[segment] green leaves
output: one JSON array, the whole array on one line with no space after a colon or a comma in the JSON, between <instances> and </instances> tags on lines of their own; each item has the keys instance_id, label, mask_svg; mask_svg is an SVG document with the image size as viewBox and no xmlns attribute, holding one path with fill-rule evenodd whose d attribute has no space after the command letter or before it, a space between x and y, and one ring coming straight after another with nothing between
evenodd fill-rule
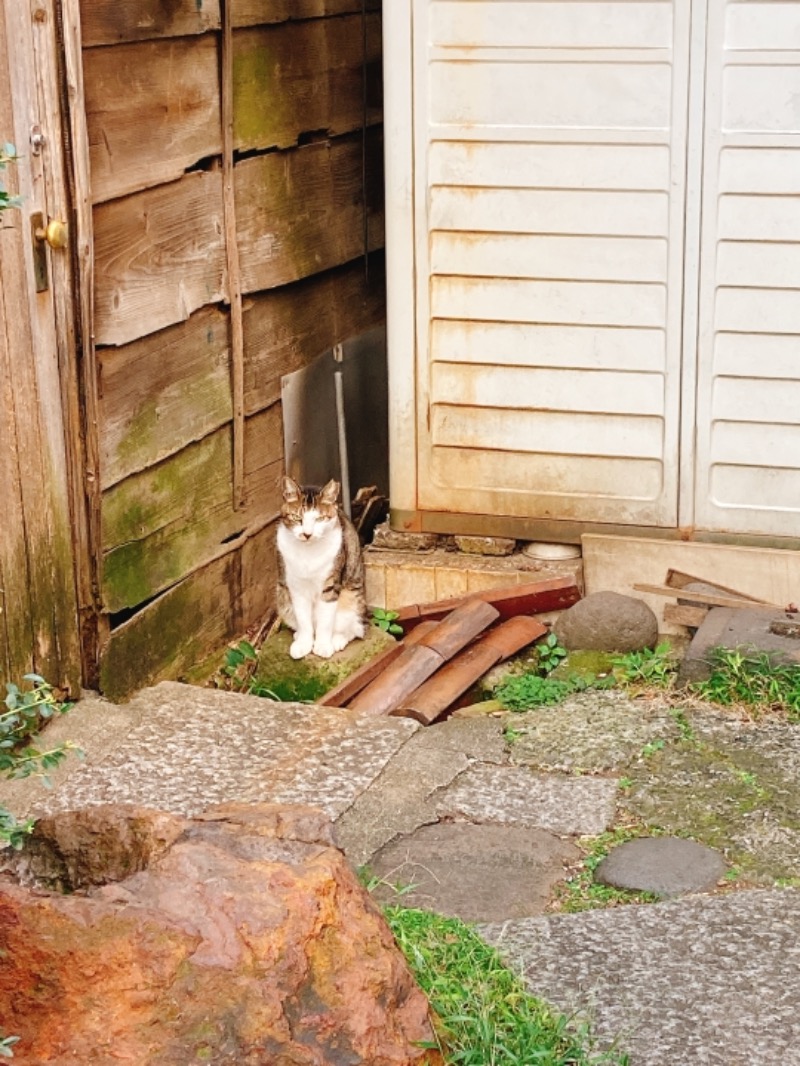
<instances>
[{"instance_id":1,"label":"green leaves","mask_svg":"<svg viewBox=\"0 0 800 1066\"><path fill-rule=\"evenodd\" d=\"M555 633L551 632L545 639L537 644L536 647L538 654L540 671L545 674L549 674L567 657L568 653L566 649L560 645L557 637Z\"/></svg>"},{"instance_id":2,"label":"green leaves","mask_svg":"<svg viewBox=\"0 0 800 1066\"><path fill-rule=\"evenodd\" d=\"M374 608L371 615L371 623L380 629L393 635L402 635L404 629L395 621L399 616L398 612L392 610L380 608Z\"/></svg>"},{"instance_id":3,"label":"green leaves","mask_svg":"<svg viewBox=\"0 0 800 1066\"><path fill-rule=\"evenodd\" d=\"M628 685L665 688L671 686L675 679L678 664L670 645L666 642L660 644L654 649L645 648L613 659L614 668L620 681Z\"/></svg>"},{"instance_id":4,"label":"green leaves","mask_svg":"<svg viewBox=\"0 0 800 1066\"><path fill-rule=\"evenodd\" d=\"M751 648L724 649L718 648L712 652L712 673L707 681L697 683L691 687L703 699L724 705L743 705L755 710L783 710L790 721L800 722L800 663L775 661L768 653Z\"/></svg>"},{"instance_id":5,"label":"green leaves","mask_svg":"<svg viewBox=\"0 0 800 1066\"><path fill-rule=\"evenodd\" d=\"M12 163L17 161L16 149L13 144L7 142L0 145L0 170L5 170L8 163ZM19 197L10 195L3 184L0 184L0 212L6 209L20 206L21 200Z\"/></svg>"}]
</instances>

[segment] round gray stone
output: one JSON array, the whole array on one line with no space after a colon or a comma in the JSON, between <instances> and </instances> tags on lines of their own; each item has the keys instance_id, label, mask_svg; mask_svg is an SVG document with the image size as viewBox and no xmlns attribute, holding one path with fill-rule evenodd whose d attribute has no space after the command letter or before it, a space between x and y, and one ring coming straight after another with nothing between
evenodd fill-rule
<instances>
[{"instance_id":1,"label":"round gray stone","mask_svg":"<svg viewBox=\"0 0 800 1066\"><path fill-rule=\"evenodd\" d=\"M670 897L689 892L706 890L714 887L725 871L726 864L719 852L693 841L674 837L634 839L614 848L595 870L595 881L621 889L649 892L664 897Z\"/></svg>"},{"instance_id":2,"label":"round gray stone","mask_svg":"<svg viewBox=\"0 0 800 1066\"><path fill-rule=\"evenodd\" d=\"M624 653L655 647L658 640L658 621L653 611L642 600L609 591L603 591L588 595L561 614L554 625L554 630L561 644L568 650L589 650Z\"/></svg>"}]
</instances>

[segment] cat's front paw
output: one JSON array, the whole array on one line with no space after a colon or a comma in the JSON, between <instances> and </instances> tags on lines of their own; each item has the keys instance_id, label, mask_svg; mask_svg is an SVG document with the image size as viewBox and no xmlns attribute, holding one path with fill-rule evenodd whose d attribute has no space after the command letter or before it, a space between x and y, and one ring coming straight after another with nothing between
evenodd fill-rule
<instances>
[{"instance_id":1,"label":"cat's front paw","mask_svg":"<svg viewBox=\"0 0 800 1066\"><path fill-rule=\"evenodd\" d=\"M318 639L314 643L313 648L314 654L325 659L330 658L333 654L335 649L333 641L329 639Z\"/></svg>"},{"instance_id":2,"label":"cat's front paw","mask_svg":"<svg viewBox=\"0 0 800 1066\"><path fill-rule=\"evenodd\" d=\"M349 642L347 637L341 634L334 634L332 641L333 649L336 652L343 650Z\"/></svg>"},{"instance_id":3,"label":"cat's front paw","mask_svg":"<svg viewBox=\"0 0 800 1066\"><path fill-rule=\"evenodd\" d=\"M304 658L311 652L313 644L312 638L308 637L296 637L291 644L289 651L290 656L295 660Z\"/></svg>"}]
</instances>

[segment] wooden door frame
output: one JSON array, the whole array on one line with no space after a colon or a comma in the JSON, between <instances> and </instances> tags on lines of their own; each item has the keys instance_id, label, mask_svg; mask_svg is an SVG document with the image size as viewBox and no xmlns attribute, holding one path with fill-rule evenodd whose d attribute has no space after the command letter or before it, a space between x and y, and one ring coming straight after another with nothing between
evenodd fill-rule
<instances>
[{"instance_id":1,"label":"wooden door frame","mask_svg":"<svg viewBox=\"0 0 800 1066\"><path fill-rule=\"evenodd\" d=\"M30 334L24 361L30 357L27 417L38 425L53 479L61 481L58 511L66 511L70 543L46 561L52 567L66 567L74 579L75 614L61 619L56 629L57 644L65 646L65 660L79 658L80 685L96 682L99 608L99 490L96 410L96 372L91 338L92 248L88 177L88 148L81 82L79 0L0 0L0 40L5 53L0 60L10 91L4 121L11 126L22 164L18 169L24 201L12 224L20 229L15 241L18 269L14 271L30 321ZM69 223L69 249L47 253L51 298L37 296L32 289L32 245L27 235L33 210ZM47 515L51 531L64 523L65 515ZM69 685L75 690L77 669L71 669Z\"/></svg>"}]
</instances>

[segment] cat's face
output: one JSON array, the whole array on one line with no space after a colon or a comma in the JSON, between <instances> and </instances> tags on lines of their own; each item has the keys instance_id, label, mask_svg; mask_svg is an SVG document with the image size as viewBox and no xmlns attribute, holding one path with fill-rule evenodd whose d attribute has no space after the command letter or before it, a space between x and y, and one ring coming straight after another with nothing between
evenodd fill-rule
<instances>
[{"instance_id":1,"label":"cat's face","mask_svg":"<svg viewBox=\"0 0 800 1066\"><path fill-rule=\"evenodd\" d=\"M283 504L281 511L280 520L293 536L302 542L319 540L339 522L337 504L339 485L332 479L321 490L300 487L292 478L283 477Z\"/></svg>"}]
</instances>

